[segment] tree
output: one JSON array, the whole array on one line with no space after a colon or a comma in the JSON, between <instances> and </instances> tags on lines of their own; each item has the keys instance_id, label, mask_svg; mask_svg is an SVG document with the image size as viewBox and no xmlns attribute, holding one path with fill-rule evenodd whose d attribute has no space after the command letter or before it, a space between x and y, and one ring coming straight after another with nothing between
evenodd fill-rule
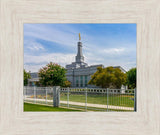
<instances>
[{"instance_id":1,"label":"tree","mask_svg":"<svg viewBox=\"0 0 160 135\"><path fill-rule=\"evenodd\" d=\"M30 74L25 71L25 68L24 70L24 85L25 87L28 83L28 79L32 78L31 77Z\"/></svg>"},{"instance_id":2,"label":"tree","mask_svg":"<svg viewBox=\"0 0 160 135\"><path fill-rule=\"evenodd\" d=\"M130 69L127 73L127 84L129 88L135 88L136 86L136 68L134 68Z\"/></svg>"},{"instance_id":3,"label":"tree","mask_svg":"<svg viewBox=\"0 0 160 135\"><path fill-rule=\"evenodd\" d=\"M96 72L91 76L91 81L90 79L89 84L91 84L102 87L103 88L121 88L122 85L126 83L126 74L122 72L119 68L108 67L106 68L98 67Z\"/></svg>"},{"instance_id":4,"label":"tree","mask_svg":"<svg viewBox=\"0 0 160 135\"><path fill-rule=\"evenodd\" d=\"M65 72L66 74L66 72L65 68L64 68L57 64L51 62L44 67L39 70L40 84L43 86L63 86L66 80Z\"/></svg>"},{"instance_id":5,"label":"tree","mask_svg":"<svg viewBox=\"0 0 160 135\"><path fill-rule=\"evenodd\" d=\"M67 80L64 82L63 88L64 87L71 87L71 82Z\"/></svg>"}]
</instances>

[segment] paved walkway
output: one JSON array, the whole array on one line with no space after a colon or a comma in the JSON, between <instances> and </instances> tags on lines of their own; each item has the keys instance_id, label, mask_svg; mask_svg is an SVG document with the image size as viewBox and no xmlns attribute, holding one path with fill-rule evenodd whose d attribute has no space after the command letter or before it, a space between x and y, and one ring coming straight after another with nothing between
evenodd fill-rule
<instances>
[{"instance_id":1,"label":"paved walkway","mask_svg":"<svg viewBox=\"0 0 160 135\"><path fill-rule=\"evenodd\" d=\"M134 107L128 107L118 106L108 105L108 109L123 110L129 110L133 111L134 109ZM107 109L107 105L97 104L87 103L87 107L91 107L102 108ZM69 105L72 105L85 106L85 103L78 102L74 102L70 101L69 100ZM34 101L34 98L30 98L29 97L25 98L25 100ZM46 100L44 99L36 99L36 101L46 102ZM68 104L68 102L66 101L60 101L60 103L67 104ZM54 102L51 100L47 100L47 102Z\"/></svg>"}]
</instances>

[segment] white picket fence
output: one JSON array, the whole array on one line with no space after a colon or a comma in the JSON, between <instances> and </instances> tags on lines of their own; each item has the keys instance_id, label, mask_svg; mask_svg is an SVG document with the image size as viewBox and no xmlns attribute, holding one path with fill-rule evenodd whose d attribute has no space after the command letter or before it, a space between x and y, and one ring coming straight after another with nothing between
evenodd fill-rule
<instances>
[{"instance_id":1,"label":"white picket fence","mask_svg":"<svg viewBox=\"0 0 160 135\"><path fill-rule=\"evenodd\" d=\"M75 109L79 109L85 111L136 111L136 89L126 89L128 90L120 89L114 89L94 88L60 88L59 86L51 87L36 87L24 86L24 102L30 102L40 104L44 104L59 107L57 106L64 107Z\"/></svg>"}]
</instances>

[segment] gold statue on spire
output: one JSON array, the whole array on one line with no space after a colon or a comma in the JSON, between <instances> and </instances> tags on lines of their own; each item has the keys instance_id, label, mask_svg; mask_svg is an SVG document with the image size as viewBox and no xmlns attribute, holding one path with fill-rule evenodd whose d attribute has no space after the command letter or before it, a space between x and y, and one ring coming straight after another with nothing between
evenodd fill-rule
<instances>
[{"instance_id":1,"label":"gold statue on spire","mask_svg":"<svg viewBox=\"0 0 160 135\"><path fill-rule=\"evenodd\" d=\"M79 40L81 40L81 37L79 32Z\"/></svg>"}]
</instances>

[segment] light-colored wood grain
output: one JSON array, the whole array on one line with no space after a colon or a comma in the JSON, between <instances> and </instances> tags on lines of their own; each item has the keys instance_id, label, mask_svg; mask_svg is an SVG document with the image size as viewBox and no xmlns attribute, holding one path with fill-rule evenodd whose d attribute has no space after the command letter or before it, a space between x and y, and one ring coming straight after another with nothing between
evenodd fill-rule
<instances>
[{"instance_id":1,"label":"light-colored wood grain","mask_svg":"<svg viewBox=\"0 0 160 135\"><path fill-rule=\"evenodd\" d=\"M160 7L160 0L80 0L33 0L1 0L0 3L0 135L58 135L62 134L71 135L83 135L81 134L90 135L160 135ZM49 112L29 113L23 112L23 31L23 23L137 23L137 88L138 98L137 96L138 107L137 112L93 112Z\"/></svg>"}]
</instances>

